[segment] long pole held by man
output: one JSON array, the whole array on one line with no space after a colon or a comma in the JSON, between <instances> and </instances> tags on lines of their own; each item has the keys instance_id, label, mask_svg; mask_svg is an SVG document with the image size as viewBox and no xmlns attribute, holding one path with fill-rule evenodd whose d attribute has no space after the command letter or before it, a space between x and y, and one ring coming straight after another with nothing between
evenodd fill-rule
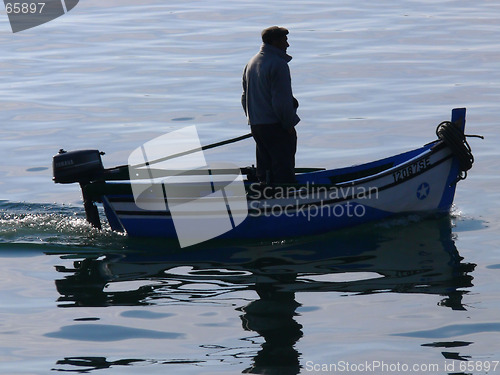
<instances>
[{"instance_id":1,"label":"long pole held by man","mask_svg":"<svg viewBox=\"0 0 500 375\"><path fill-rule=\"evenodd\" d=\"M295 156L297 145L297 136L295 127L301 119L297 116L298 101L293 97L290 70L288 64L292 58L286 52L289 45L287 36L289 32L286 28L273 26L263 30L261 34L263 43L258 53L249 61L244 70L242 84L243 84L242 105L251 128L251 132L256 144L257 177L261 182L270 183L295 183Z\"/></svg>"}]
</instances>

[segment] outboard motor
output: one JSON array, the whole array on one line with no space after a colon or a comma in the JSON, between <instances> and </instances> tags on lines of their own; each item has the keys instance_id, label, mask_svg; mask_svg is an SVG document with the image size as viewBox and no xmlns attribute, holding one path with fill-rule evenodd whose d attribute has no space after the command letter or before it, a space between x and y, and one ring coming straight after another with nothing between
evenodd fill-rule
<instances>
[{"instance_id":1,"label":"outboard motor","mask_svg":"<svg viewBox=\"0 0 500 375\"><path fill-rule=\"evenodd\" d=\"M99 178L102 176L104 169L101 157L104 153L102 153L97 150L81 150L68 152L62 149L53 158L53 179L55 183L64 183L86 182L86 183Z\"/></svg>"},{"instance_id":2,"label":"outboard motor","mask_svg":"<svg viewBox=\"0 0 500 375\"><path fill-rule=\"evenodd\" d=\"M91 182L100 179L104 173L104 169L101 157L104 153L97 150L81 150L68 152L62 149L53 158L53 182L65 184L78 182L82 190L82 195L87 221L96 228L101 229L101 225L97 208L94 201L86 196L84 187Z\"/></svg>"}]
</instances>

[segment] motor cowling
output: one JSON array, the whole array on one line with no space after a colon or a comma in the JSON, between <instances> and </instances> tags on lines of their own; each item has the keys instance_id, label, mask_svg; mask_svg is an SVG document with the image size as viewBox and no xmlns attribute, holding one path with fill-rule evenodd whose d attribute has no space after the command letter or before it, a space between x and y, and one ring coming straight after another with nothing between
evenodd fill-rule
<instances>
[{"instance_id":1,"label":"motor cowling","mask_svg":"<svg viewBox=\"0 0 500 375\"><path fill-rule=\"evenodd\" d=\"M53 157L53 182L62 184L79 182L79 183L92 181L98 179L102 176L104 169L101 157L104 153L97 150L80 150L67 152L61 149L58 154Z\"/></svg>"}]
</instances>

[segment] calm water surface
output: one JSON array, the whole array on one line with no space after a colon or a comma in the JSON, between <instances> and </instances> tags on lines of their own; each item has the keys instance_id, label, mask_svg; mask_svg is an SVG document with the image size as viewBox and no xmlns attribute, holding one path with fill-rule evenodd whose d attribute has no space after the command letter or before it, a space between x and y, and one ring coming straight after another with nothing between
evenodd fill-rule
<instances>
[{"instance_id":1,"label":"calm water surface","mask_svg":"<svg viewBox=\"0 0 500 375\"><path fill-rule=\"evenodd\" d=\"M333 365L352 364L351 373L388 373L380 368L362 370L362 364L385 364L392 373L404 373L394 366L407 364L414 373L500 374L500 334L500 229L498 164L500 83L500 4L493 1L403 1L399 2L263 1L109 1L85 0L66 15L40 27L12 34L5 12L0 15L0 267L0 374L48 374L57 372L135 374L335 373ZM86 224L77 186L54 185L51 180L51 157L60 149L96 148L105 151L105 167L124 164L132 150L152 138L188 125L196 125L204 145L249 132L239 103L242 67L260 46L259 30L274 23L288 27L294 92L300 103L298 166L332 167L350 165L404 151L434 140L435 125L449 118L452 107L467 107L467 132L486 136L485 140L470 139L476 160L467 180L459 183L452 216L426 219L413 217L372 224L344 232L277 243L211 243L179 253L174 243L132 240L107 230L96 232ZM254 164L252 140L207 152L209 160Z\"/></svg>"}]
</instances>

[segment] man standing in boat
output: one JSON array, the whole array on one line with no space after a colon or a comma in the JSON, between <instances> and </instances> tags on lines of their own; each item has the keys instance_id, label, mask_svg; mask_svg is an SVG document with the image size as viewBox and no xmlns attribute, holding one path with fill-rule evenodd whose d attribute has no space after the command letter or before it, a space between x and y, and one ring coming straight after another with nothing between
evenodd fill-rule
<instances>
[{"instance_id":1,"label":"man standing in boat","mask_svg":"<svg viewBox=\"0 0 500 375\"><path fill-rule=\"evenodd\" d=\"M261 34L263 43L259 52L249 62L244 69L242 103L254 139L256 143L257 176L261 182L286 183L295 182L295 156L297 144L297 137L295 126L300 120L297 114L298 102L292 95L290 70L288 64L292 57L287 54L289 31L283 27L273 26L263 30Z\"/></svg>"}]
</instances>

